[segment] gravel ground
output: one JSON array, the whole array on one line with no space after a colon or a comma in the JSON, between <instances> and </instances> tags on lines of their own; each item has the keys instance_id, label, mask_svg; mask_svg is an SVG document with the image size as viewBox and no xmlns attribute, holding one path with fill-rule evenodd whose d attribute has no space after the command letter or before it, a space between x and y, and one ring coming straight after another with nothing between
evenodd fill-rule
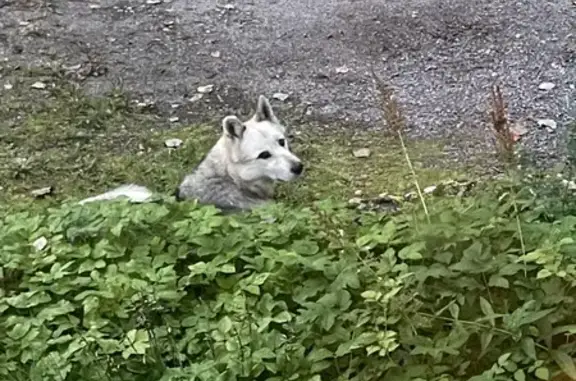
<instances>
[{"instance_id":1,"label":"gravel ground","mask_svg":"<svg viewBox=\"0 0 576 381\"><path fill-rule=\"evenodd\" d=\"M87 88L96 94L119 84L142 99L159 103L186 122L231 111L246 115L260 92L270 97L277 92L291 95L286 101L276 101L283 117L301 115L331 125L345 125L351 128L381 128L380 113L375 102L373 85L369 73L370 67L395 87L409 119L410 135L419 138L436 137L453 138L456 158L465 159L486 150L489 139L487 109L489 90L494 81L501 81L512 118L524 124L527 132L522 139L546 165L563 156L566 125L576 117L576 3L572 0L241 0L226 2L222 0L100 0L0 0L0 55L10 62L30 64L62 64L84 77ZM537 126L536 119L553 118L559 125L553 132ZM197 86L214 84L214 92L196 101ZM553 82L555 86L550 92L537 89L541 82ZM170 104L183 104L178 109Z\"/></svg>"}]
</instances>

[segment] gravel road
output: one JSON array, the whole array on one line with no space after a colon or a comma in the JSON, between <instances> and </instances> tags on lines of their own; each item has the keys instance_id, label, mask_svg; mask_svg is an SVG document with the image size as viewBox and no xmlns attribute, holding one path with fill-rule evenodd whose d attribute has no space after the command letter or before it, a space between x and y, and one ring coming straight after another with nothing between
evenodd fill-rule
<instances>
[{"instance_id":1,"label":"gravel road","mask_svg":"<svg viewBox=\"0 0 576 381\"><path fill-rule=\"evenodd\" d=\"M283 117L299 113L328 125L336 123L354 128L381 128L380 113L375 102L373 85L369 73L370 68L394 86L409 118L410 136L418 138L438 137L453 138L455 155L464 159L486 150L489 139L486 111L490 86L496 81L502 83L512 118L522 124L527 131L521 140L546 164L561 159L564 151L566 126L576 117L576 3L572 0L234 0L100 0L0 0L0 56L8 61L29 64L61 64L88 77L83 81L90 92L99 93L119 84L143 99L163 104L168 112L179 113L181 120L192 121L206 115L219 116L229 111L247 113L260 93L272 97L275 92L290 95L285 101L276 101ZM552 119L558 123L555 130L538 127L537 119ZM214 84L214 90L198 101L197 87ZM546 91L538 89L541 82L552 82L555 88Z\"/></svg>"}]
</instances>

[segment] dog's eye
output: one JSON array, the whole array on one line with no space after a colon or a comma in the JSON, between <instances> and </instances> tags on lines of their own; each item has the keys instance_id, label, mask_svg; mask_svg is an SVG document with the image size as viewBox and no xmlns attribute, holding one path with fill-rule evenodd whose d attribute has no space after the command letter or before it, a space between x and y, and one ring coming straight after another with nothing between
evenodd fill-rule
<instances>
[{"instance_id":1,"label":"dog's eye","mask_svg":"<svg viewBox=\"0 0 576 381\"><path fill-rule=\"evenodd\" d=\"M267 159L271 157L272 155L267 151L263 151L263 152L259 154L258 159Z\"/></svg>"},{"instance_id":2,"label":"dog's eye","mask_svg":"<svg viewBox=\"0 0 576 381\"><path fill-rule=\"evenodd\" d=\"M278 142L280 146L284 147L285 145L285 139L279 139Z\"/></svg>"}]
</instances>

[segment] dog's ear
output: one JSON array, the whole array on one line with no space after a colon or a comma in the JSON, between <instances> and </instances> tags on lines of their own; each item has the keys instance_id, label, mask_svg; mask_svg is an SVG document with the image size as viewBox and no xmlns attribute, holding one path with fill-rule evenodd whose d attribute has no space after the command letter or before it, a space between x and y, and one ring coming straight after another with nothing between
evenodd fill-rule
<instances>
[{"instance_id":1,"label":"dog's ear","mask_svg":"<svg viewBox=\"0 0 576 381\"><path fill-rule=\"evenodd\" d=\"M278 121L268 100L265 96L261 95L259 97L255 115L254 116L256 122L267 121L274 122L272 123L277 123Z\"/></svg>"},{"instance_id":2,"label":"dog's ear","mask_svg":"<svg viewBox=\"0 0 576 381\"><path fill-rule=\"evenodd\" d=\"M224 118L222 123L223 127L223 133L227 136L233 139L241 139L246 128L246 126L235 116L231 115Z\"/></svg>"}]
</instances>

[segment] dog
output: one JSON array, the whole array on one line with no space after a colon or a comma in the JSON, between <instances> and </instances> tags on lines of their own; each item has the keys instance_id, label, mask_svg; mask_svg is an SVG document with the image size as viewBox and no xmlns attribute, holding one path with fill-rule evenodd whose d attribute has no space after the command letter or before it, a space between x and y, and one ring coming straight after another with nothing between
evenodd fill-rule
<instances>
[{"instance_id":1,"label":"dog","mask_svg":"<svg viewBox=\"0 0 576 381\"><path fill-rule=\"evenodd\" d=\"M293 181L302 176L304 169L302 161L291 151L287 137L287 129L277 118L267 98L261 94L258 99L256 111L250 119L244 122L234 115L226 116L222 121L222 133L219 139L193 171L185 177L174 193L178 201L195 199L201 204L210 204L224 211L250 210L273 200L275 183ZM82 200L81 204L104 200L112 200L126 196L131 202L144 202L150 199L154 192L140 185L128 184L102 194Z\"/></svg>"}]
</instances>

